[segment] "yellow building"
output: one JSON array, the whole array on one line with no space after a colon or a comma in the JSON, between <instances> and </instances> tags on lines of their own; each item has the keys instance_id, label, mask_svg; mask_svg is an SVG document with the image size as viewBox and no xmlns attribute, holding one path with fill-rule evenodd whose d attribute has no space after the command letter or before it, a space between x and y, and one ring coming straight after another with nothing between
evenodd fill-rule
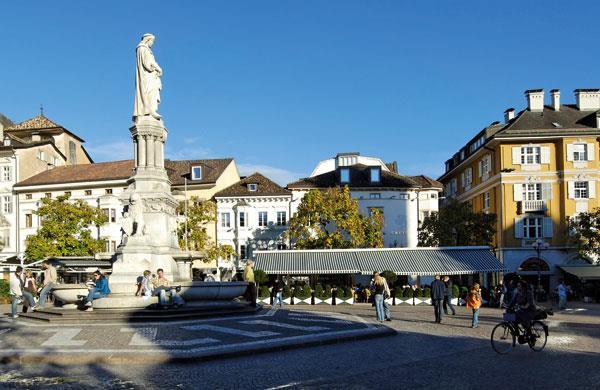
<instances>
[{"instance_id":1,"label":"yellow building","mask_svg":"<svg viewBox=\"0 0 600 390\"><path fill-rule=\"evenodd\" d=\"M567 230L567 219L600 206L597 194L600 171L598 144L600 133L600 89L575 89L576 104L560 104L560 91L552 89L550 105L545 105L544 90L526 90L527 108L516 114L513 108L506 110L504 123L495 122L481 131L446 162L445 172L439 179L444 185L445 197L471 202L474 210L497 214L495 244L498 249L497 254L509 272L516 272L535 283L539 280L547 292L564 273L556 271L558 266L582 262L569 244L569 234Z\"/></svg>"}]
</instances>

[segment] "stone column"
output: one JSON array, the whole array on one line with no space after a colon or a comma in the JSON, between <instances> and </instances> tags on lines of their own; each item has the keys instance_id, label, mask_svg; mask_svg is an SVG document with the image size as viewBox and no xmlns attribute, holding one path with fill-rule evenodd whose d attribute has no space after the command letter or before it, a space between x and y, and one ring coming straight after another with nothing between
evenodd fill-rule
<instances>
[{"instance_id":1,"label":"stone column","mask_svg":"<svg viewBox=\"0 0 600 390\"><path fill-rule=\"evenodd\" d=\"M147 137L147 143L146 147L147 149L147 166L150 167L154 167L154 150L155 152L154 145L154 136L150 135L148 136Z\"/></svg>"},{"instance_id":2,"label":"stone column","mask_svg":"<svg viewBox=\"0 0 600 390\"><path fill-rule=\"evenodd\" d=\"M134 152L134 167L137 168L138 164L138 144L137 139L134 138L133 140Z\"/></svg>"},{"instance_id":3,"label":"stone column","mask_svg":"<svg viewBox=\"0 0 600 390\"><path fill-rule=\"evenodd\" d=\"M154 160L155 164L153 164L157 167L162 167L162 160L161 149L162 141L157 137L154 144L155 148Z\"/></svg>"},{"instance_id":4,"label":"stone column","mask_svg":"<svg viewBox=\"0 0 600 390\"><path fill-rule=\"evenodd\" d=\"M139 167L145 167L146 165L146 143L145 136L138 136L138 140L137 141L139 149L138 150L138 161Z\"/></svg>"}]
</instances>

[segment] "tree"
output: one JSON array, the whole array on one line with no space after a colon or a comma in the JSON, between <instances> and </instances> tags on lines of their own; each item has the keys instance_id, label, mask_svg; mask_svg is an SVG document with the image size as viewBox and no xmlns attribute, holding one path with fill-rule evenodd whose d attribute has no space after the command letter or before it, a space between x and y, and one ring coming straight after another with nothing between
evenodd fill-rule
<instances>
[{"instance_id":1,"label":"tree","mask_svg":"<svg viewBox=\"0 0 600 390\"><path fill-rule=\"evenodd\" d=\"M473 212L470 203L466 202L462 202L452 199L442 208L438 211L425 218L419 229L418 237L420 246L432 247L445 246L471 246L482 245L491 246L495 230L496 214L477 213Z\"/></svg>"},{"instance_id":2,"label":"tree","mask_svg":"<svg viewBox=\"0 0 600 390\"><path fill-rule=\"evenodd\" d=\"M212 238L208 235L207 226L217 221L217 207L215 202L208 200L201 201L198 197L193 197L188 201L187 216L187 227L185 219L185 202L181 202L177 210L178 214L184 216L184 219L180 221L177 232L180 248L198 251L204 251L206 255L205 261L215 260L218 258L226 258L237 255L234 249L231 245L217 245ZM186 231L187 232L187 249L186 247Z\"/></svg>"},{"instance_id":3,"label":"tree","mask_svg":"<svg viewBox=\"0 0 600 390\"><path fill-rule=\"evenodd\" d=\"M596 260L600 258L600 208L597 208L592 211L579 213L576 217L567 219L567 223L569 232L570 240L576 246L580 256L584 258L590 258Z\"/></svg>"},{"instance_id":4,"label":"tree","mask_svg":"<svg viewBox=\"0 0 600 390\"><path fill-rule=\"evenodd\" d=\"M383 218L377 209L373 209L370 216L362 215L359 211L358 201L351 198L349 189L346 185L343 189L337 188L331 188L324 190L311 190L303 198L294 217L290 219L286 235L298 249L345 248L364 248L383 247L383 235L382 230Z\"/></svg>"},{"instance_id":5,"label":"tree","mask_svg":"<svg viewBox=\"0 0 600 390\"><path fill-rule=\"evenodd\" d=\"M40 217L41 225L36 234L27 237L25 255L26 259L31 261L53 256L89 256L104 250L106 239L92 237L92 226L101 226L108 221L107 215L99 209L91 206L82 200L69 201L69 195L60 195L56 199L46 198L41 199L42 204L35 213Z\"/></svg>"}]
</instances>

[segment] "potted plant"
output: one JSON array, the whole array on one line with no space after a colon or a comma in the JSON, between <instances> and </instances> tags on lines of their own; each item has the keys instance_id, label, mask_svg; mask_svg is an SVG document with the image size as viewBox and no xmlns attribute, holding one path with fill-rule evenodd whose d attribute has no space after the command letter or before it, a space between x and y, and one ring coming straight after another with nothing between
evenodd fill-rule
<instances>
[{"instance_id":1,"label":"potted plant","mask_svg":"<svg viewBox=\"0 0 600 390\"><path fill-rule=\"evenodd\" d=\"M421 299L423 296L423 290L420 288L416 288L414 291L413 295L414 299L414 304L417 305L423 303L423 300Z\"/></svg>"},{"instance_id":2,"label":"potted plant","mask_svg":"<svg viewBox=\"0 0 600 390\"><path fill-rule=\"evenodd\" d=\"M310 304L311 302L311 297L312 291L309 285L305 284L304 286L298 286L295 288L294 295L294 304Z\"/></svg>"},{"instance_id":3,"label":"potted plant","mask_svg":"<svg viewBox=\"0 0 600 390\"><path fill-rule=\"evenodd\" d=\"M465 305L466 303L466 299L468 292L468 288L465 286L461 286L460 289L460 293L458 301L458 305Z\"/></svg>"},{"instance_id":4,"label":"potted plant","mask_svg":"<svg viewBox=\"0 0 600 390\"><path fill-rule=\"evenodd\" d=\"M337 290L336 303L339 304L353 304L354 302L352 290L353 289L349 288L339 287Z\"/></svg>"},{"instance_id":5,"label":"potted plant","mask_svg":"<svg viewBox=\"0 0 600 390\"><path fill-rule=\"evenodd\" d=\"M9 282L7 280L1 279L0 280L0 304L6 304L11 303Z\"/></svg>"},{"instance_id":6,"label":"potted plant","mask_svg":"<svg viewBox=\"0 0 600 390\"><path fill-rule=\"evenodd\" d=\"M424 289L423 292L424 303L429 304L431 304L431 289L428 287Z\"/></svg>"},{"instance_id":7,"label":"potted plant","mask_svg":"<svg viewBox=\"0 0 600 390\"><path fill-rule=\"evenodd\" d=\"M324 287L320 284L319 283L316 287L315 302L317 304L330 304L332 303L331 294L331 288L328 284Z\"/></svg>"},{"instance_id":8,"label":"potted plant","mask_svg":"<svg viewBox=\"0 0 600 390\"><path fill-rule=\"evenodd\" d=\"M263 303L270 304L270 290L268 286L264 285L263 285L259 287L258 295L259 301Z\"/></svg>"},{"instance_id":9,"label":"potted plant","mask_svg":"<svg viewBox=\"0 0 600 390\"><path fill-rule=\"evenodd\" d=\"M452 298L451 303L454 305L458 305L459 301L460 293L460 286L457 284L453 284L452 289Z\"/></svg>"},{"instance_id":10,"label":"potted plant","mask_svg":"<svg viewBox=\"0 0 600 390\"><path fill-rule=\"evenodd\" d=\"M287 285L286 284L283 288L283 299L284 303L289 304L291 303L292 293L292 292L289 286Z\"/></svg>"}]
</instances>

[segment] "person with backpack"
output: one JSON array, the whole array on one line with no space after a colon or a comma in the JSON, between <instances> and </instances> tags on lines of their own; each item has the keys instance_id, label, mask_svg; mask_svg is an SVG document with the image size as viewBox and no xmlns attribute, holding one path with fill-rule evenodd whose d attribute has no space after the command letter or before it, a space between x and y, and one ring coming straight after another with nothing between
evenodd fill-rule
<instances>
[{"instance_id":1,"label":"person with backpack","mask_svg":"<svg viewBox=\"0 0 600 390\"><path fill-rule=\"evenodd\" d=\"M472 309L472 323L471 328L478 328L478 322L479 312L481 305L482 301L480 285L476 282L469 290L467 296L466 307Z\"/></svg>"}]
</instances>

